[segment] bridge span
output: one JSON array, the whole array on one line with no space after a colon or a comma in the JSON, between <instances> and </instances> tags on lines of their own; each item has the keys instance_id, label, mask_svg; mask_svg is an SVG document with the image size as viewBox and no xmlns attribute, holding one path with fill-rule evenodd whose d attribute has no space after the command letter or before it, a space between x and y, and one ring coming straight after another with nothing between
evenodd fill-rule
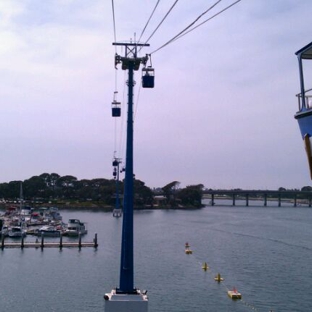
<instances>
[{"instance_id":1,"label":"bridge span","mask_svg":"<svg viewBox=\"0 0 312 312\"><path fill-rule=\"evenodd\" d=\"M306 191L294 191L262 190L204 190L203 193L203 199L210 199L210 205L216 205L216 199L228 199L232 200L232 205L235 206L237 199L241 200L245 200L246 206L249 206L249 200L257 200L262 201L264 206L267 206L268 201L272 200L277 201L279 207L281 207L283 201L292 202L295 208L300 204L305 204L311 207L312 201L312 192Z\"/></svg>"}]
</instances>

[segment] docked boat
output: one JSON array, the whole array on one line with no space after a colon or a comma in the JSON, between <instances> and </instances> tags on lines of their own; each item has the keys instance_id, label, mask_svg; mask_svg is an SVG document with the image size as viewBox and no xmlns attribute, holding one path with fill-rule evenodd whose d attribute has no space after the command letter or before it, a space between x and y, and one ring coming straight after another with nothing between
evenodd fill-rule
<instances>
[{"instance_id":1,"label":"docked boat","mask_svg":"<svg viewBox=\"0 0 312 312\"><path fill-rule=\"evenodd\" d=\"M85 223L82 222L78 219L69 219L66 230L65 229L64 235L71 236L75 236L87 234L87 229Z\"/></svg>"},{"instance_id":2,"label":"docked boat","mask_svg":"<svg viewBox=\"0 0 312 312\"><path fill-rule=\"evenodd\" d=\"M202 265L202 269L205 271L207 271L209 268L208 264L206 262Z\"/></svg>"},{"instance_id":3,"label":"docked boat","mask_svg":"<svg viewBox=\"0 0 312 312\"><path fill-rule=\"evenodd\" d=\"M60 221L62 220L62 216L61 216L60 212L59 212L57 207L50 207L49 209L50 215L51 215L53 220L56 221Z\"/></svg>"},{"instance_id":4,"label":"docked boat","mask_svg":"<svg viewBox=\"0 0 312 312\"><path fill-rule=\"evenodd\" d=\"M30 216L33 209L31 207L27 206L24 206L21 208L20 215L25 217L26 216Z\"/></svg>"},{"instance_id":5,"label":"docked boat","mask_svg":"<svg viewBox=\"0 0 312 312\"><path fill-rule=\"evenodd\" d=\"M0 232L0 236L4 236L4 237L8 236L9 229L7 225L3 225L1 231Z\"/></svg>"},{"instance_id":6,"label":"docked boat","mask_svg":"<svg viewBox=\"0 0 312 312\"><path fill-rule=\"evenodd\" d=\"M46 237L59 237L61 235L61 231L57 229L53 226L46 225L37 230L37 235L43 236Z\"/></svg>"},{"instance_id":7,"label":"docked boat","mask_svg":"<svg viewBox=\"0 0 312 312\"><path fill-rule=\"evenodd\" d=\"M15 226L11 227L8 231L8 236L11 238L20 238L26 236L26 233L22 227L18 226Z\"/></svg>"}]
</instances>

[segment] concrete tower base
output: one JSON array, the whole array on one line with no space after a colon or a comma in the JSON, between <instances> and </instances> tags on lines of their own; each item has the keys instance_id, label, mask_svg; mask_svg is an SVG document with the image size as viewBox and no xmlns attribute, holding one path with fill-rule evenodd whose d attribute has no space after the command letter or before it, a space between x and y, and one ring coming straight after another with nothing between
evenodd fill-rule
<instances>
[{"instance_id":1,"label":"concrete tower base","mask_svg":"<svg viewBox=\"0 0 312 312\"><path fill-rule=\"evenodd\" d=\"M148 312L148 298L146 294L146 291L142 292L140 290L136 290L132 293L120 293L114 289L109 293L104 294L105 304L105 312Z\"/></svg>"}]
</instances>

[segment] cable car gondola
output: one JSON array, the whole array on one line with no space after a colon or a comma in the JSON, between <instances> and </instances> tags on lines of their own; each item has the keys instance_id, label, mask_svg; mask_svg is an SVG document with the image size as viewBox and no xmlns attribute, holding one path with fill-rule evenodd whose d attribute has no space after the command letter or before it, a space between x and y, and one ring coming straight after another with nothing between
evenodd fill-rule
<instances>
[{"instance_id":1,"label":"cable car gondola","mask_svg":"<svg viewBox=\"0 0 312 312\"><path fill-rule=\"evenodd\" d=\"M120 107L121 103L114 100L112 103L112 117L120 117L121 115L121 109Z\"/></svg>"},{"instance_id":2,"label":"cable car gondola","mask_svg":"<svg viewBox=\"0 0 312 312\"><path fill-rule=\"evenodd\" d=\"M307 155L308 159L309 166L311 179L312 179L312 152L311 148L312 144L312 138L311 140L312 132L312 89L305 90L304 76L303 69L303 60L312 60L312 42L307 45L295 53L297 55L299 63L300 85L300 92L301 93L297 94L299 109L296 113L294 117L298 122L302 138L304 142Z\"/></svg>"},{"instance_id":3,"label":"cable car gondola","mask_svg":"<svg viewBox=\"0 0 312 312\"><path fill-rule=\"evenodd\" d=\"M145 66L142 70L142 87L145 88L154 88L154 68L153 68L150 66L146 67Z\"/></svg>"}]
</instances>

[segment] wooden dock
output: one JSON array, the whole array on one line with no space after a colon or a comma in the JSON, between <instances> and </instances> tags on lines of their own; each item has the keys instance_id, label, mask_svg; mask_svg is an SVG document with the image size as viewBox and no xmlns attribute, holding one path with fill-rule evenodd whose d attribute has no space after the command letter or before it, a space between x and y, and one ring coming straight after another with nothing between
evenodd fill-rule
<instances>
[{"instance_id":1,"label":"wooden dock","mask_svg":"<svg viewBox=\"0 0 312 312\"><path fill-rule=\"evenodd\" d=\"M78 241L79 242L63 242L62 235L60 238L59 242L45 242L43 235L40 240L41 241L37 240L34 242L25 242L23 237L19 242L14 242L10 241L10 242L5 241L4 237L1 238L1 243L0 247L3 251L4 248L18 248L22 249L27 248L34 248L38 249L51 248L60 248L58 249L67 248L78 248L80 249L86 247L92 247L97 248L98 246L97 237L97 233L96 232L93 242L82 242L81 240L81 236L79 236Z\"/></svg>"}]
</instances>

